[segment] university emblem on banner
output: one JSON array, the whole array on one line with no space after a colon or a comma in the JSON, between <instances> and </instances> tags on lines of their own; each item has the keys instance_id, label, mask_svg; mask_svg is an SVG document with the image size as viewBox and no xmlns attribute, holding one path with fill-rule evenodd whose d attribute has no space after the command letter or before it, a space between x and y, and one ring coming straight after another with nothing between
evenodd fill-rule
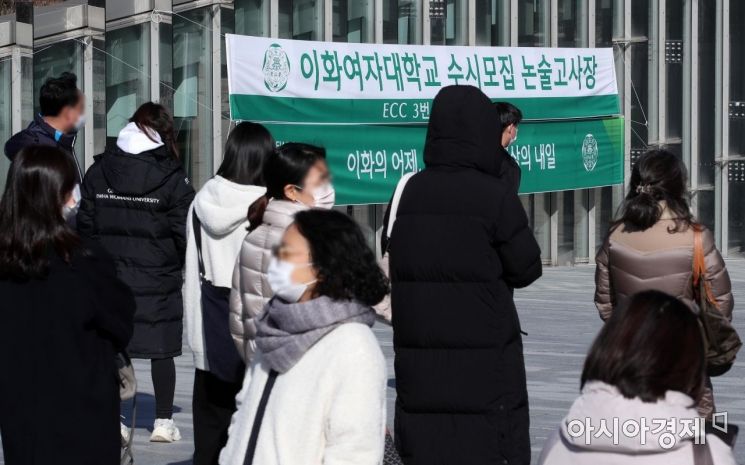
<instances>
[{"instance_id":1,"label":"university emblem on banner","mask_svg":"<svg viewBox=\"0 0 745 465\"><path fill-rule=\"evenodd\" d=\"M276 44L272 44L265 52L263 65L264 83L267 89L271 92L278 92L284 89L286 85L290 71L290 63L287 55L280 45Z\"/></svg>"},{"instance_id":2,"label":"university emblem on banner","mask_svg":"<svg viewBox=\"0 0 745 465\"><path fill-rule=\"evenodd\" d=\"M597 141L592 134L587 134L584 139L582 146L582 153L583 163L585 168L588 172L592 171L595 167L597 163L598 157L598 146Z\"/></svg>"}]
</instances>

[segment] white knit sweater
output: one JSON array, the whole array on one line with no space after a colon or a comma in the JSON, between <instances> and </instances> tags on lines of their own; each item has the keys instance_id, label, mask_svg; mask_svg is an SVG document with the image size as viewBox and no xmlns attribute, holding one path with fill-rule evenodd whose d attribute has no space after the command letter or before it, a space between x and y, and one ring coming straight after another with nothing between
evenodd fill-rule
<instances>
[{"instance_id":1,"label":"white knit sweater","mask_svg":"<svg viewBox=\"0 0 745 465\"><path fill-rule=\"evenodd\" d=\"M260 431L253 464L260 465L380 465L384 452L386 367L382 352L370 328L360 323L347 323L330 332L306 352L297 364L287 372L278 376L269 399ZM220 456L220 465L243 465L254 419L269 373L259 350L254 357L245 377L242 391L237 396L238 409L231 421L228 441Z\"/></svg>"},{"instance_id":2,"label":"white knit sweater","mask_svg":"<svg viewBox=\"0 0 745 465\"><path fill-rule=\"evenodd\" d=\"M230 288L231 284L233 269L243 241L247 233L247 212L250 205L265 193L265 187L237 184L218 175L208 181L197 194L188 214L186 223L187 241L183 288L184 320L188 343L193 353L195 368L203 370L208 370L202 326L201 291L199 277L197 251L192 225L192 216L195 209L202 224L202 251L206 278L216 286Z\"/></svg>"}]
</instances>

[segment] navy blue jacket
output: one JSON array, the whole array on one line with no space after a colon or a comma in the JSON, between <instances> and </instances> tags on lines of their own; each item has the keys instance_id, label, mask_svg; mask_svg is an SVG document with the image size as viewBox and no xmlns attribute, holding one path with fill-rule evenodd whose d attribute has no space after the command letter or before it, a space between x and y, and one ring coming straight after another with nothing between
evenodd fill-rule
<instances>
[{"instance_id":1,"label":"navy blue jacket","mask_svg":"<svg viewBox=\"0 0 745 465\"><path fill-rule=\"evenodd\" d=\"M12 162L19 151L27 146L36 145L52 146L61 150L74 160L77 171L77 182L80 183L83 177L83 173L74 152L74 145L77 133L62 134L57 138L55 129L45 122L42 116L37 115L27 128L13 135L6 143L4 148L6 157Z\"/></svg>"}]
</instances>

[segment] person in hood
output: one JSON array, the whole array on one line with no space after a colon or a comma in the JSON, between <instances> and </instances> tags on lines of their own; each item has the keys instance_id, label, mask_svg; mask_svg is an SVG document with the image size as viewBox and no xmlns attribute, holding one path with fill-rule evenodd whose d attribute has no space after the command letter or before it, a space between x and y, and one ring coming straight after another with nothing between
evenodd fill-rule
<instances>
[{"instance_id":1,"label":"person in hood","mask_svg":"<svg viewBox=\"0 0 745 465\"><path fill-rule=\"evenodd\" d=\"M696 409L697 400L703 395L705 383L705 349L697 317L682 301L658 291L644 291L632 297L626 307L616 310L599 333L588 354L581 379L581 395L573 404L560 426L547 440L539 459L539 465L667 465L736 465L736 460L730 447L717 436L699 431L704 424ZM711 457L706 461L695 461L695 455Z\"/></svg>"},{"instance_id":2,"label":"person in hood","mask_svg":"<svg viewBox=\"0 0 745 465\"><path fill-rule=\"evenodd\" d=\"M274 293L266 277L273 248L280 242L286 228L291 224L296 213L311 208L332 208L335 196L325 158L325 149L311 145L299 143L285 143L266 159L264 167L264 179L266 183L266 194L251 205L248 211L249 232L245 237L234 267L230 297L230 329L236 346L244 361L249 362L254 349L255 324L254 320Z\"/></svg>"},{"instance_id":3,"label":"person in hood","mask_svg":"<svg viewBox=\"0 0 745 465\"><path fill-rule=\"evenodd\" d=\"M217 463L219 453L226 441L230 418L235 410L235 397L241 387L245 367L235 347L228 329L228 300L234 266L249 225L246 215L249 206L265 194L262 166L275 148L275 142L268 130L262 125L243 121L230 132L224 151L224 157L216 175L199 190L189 211L187 222L187 245L183 292L187 340L193 353L195 369L193 405L194 447L193 464L198 465L211 465ZM219 306L209 304L214 292L212 287L217 288ZM202 295L202 282L209 282L208 295ZM195 235L196 228L200 228L198 245Z\"/></svg>"},{"instance_id":4,"label":"person in hood","mask_svg":"<svg viewBox=\"0 0 745 465\"><path fill-rule=\"evenodd\" d=\"M521 180L521 169L516 159L510 155L508 148L517 141L518 127L522 120L523 116L521 111L515 106L507 102L496 102L495 106L497 110L501 132L501 146L504 150L498 150L498 158L502 160L501 176L509 182L517 191L519 188Z\"/></svg>"},{"instance_id":5,"label":"person in hood","mask_svg":"<svg viewBox=\"0 0 745 465\"><path fill-rule=\"evenodd\" d=\"M74 146L78 130L83 126L85 119L84 111L85 105L85 99L83 93L77 88L77 78L74 74L66 72L59 76L48 79L41 87L39 93L39 103L40 111L28 127L11 137L5 144L5 154L12 163L20 150L31 145L42 145L56 147L66 156L71 158L75 166L76 183L80 183L83 176L83 171L74 151ZM79 195L76 190L75 197Z\"/></svg>"},{"instance_id":6,"label":"person in hood","mask_svg":"<svg viewBox=\"0 0 745 465\"><path fill-rule=\"evenodd\" d=\"M133 290L137 305L134 320L134 335L127 348L131 358L150 359L155 397L156 417L151 441L170 442L180 439L180 434L172 419L175 384L175 367L173 358L181 354L183 309L181 288L186 246L186 216L194 195L194 191L179 159L174 141L173 120L164 106L149 102L139 107L125 127L120 132L115 145L98 157L86 174L82 186L82 200L77 218L78 230L82 236L97 239L115 259L120 278ZM122 426L122 433L125 438L130 433Z\"/></svg>"},{"instance_id":7,"label":"person in hood","mask_svg":"<svg viewBox=\"0 0 745 465\"><path fill-rule=\"evenodd\" d=\"M386 361L371 328L375 321L375 314L371 306L380 302L388 290L388 283L359 227L352 218L340 212L313 209L296 213L294 221L281 238L270 259L268 281L276 293L257 319L256 351L244 378L244 387L238 396L239 409L233 417L226 446L218 462L223 465L380 465L383 459L385 422Z\"/></svg>"},{"instance_id":8,"label":"person in hood","mask_svg":"<svg viewBox=\"0 0 745 465\"><path fill-rule=\"evenodd\" d=\"M411 177L403 190L390 240L390 270L397 392L395 442L405 465L457 465L526 464L530 461L528 402L520 324L510 289L526 287L542 275L541 252L528 225L528 219L514 188L500 178L501 160L494 156L500 148L496 108L480 90L471 86L448 86L434 98L424 153L425 169Z\"/></svg>"},{"instance_id":9,"label":"person in hood","mask_svg":"<svg viewBox=\"0 0 745 465\"><path fill-rule=\"evenodd\" d=\"M0 311L0 364L4 373L0 378L0 433L5 465L55 464L64 465L116 465L120 463L121 442L119 436L119 389L114 355L125 347L132 334L132 320L135 304L131 291L117 277L113 259L94 241L81 239L65 220L65 210L74 204L73 191L76 181L75 164L54 146L30 146L19 151L10 169L0 205L0 291L3 301Z\"/></svg>"}]
</instances>

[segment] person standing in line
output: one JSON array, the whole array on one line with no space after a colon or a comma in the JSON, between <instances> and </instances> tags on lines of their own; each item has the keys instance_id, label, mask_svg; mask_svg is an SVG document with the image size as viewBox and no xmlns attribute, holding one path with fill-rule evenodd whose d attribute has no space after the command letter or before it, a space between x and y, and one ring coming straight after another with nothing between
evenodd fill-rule
<instances>
[{"instance_id":1,"label":"person standing in line","mask_svg":"<svg viewBox=\"0 0 745 465\"><path fill-rule=\"evenodd\" d=\"M76 181L76 169L72 159L56 148L48 146L28 146L18 152L10 169L0 207L0 292L3 302L0 312L0 364L4 373L0 378L0 430L5 465L53 464L68 465L118 465L121 444L119 434L119 389L115 355L127 345L133 330L134 297L128 287L118 279L113 260L96 242L80 238L66 221L77 203L72 194Z\"/></svg>"},{"instance_id":2,"label":"person standing in line","mask_svg":"<svg viewBox=\"0 0 745 465\"><path fill-rule=\"evenodd\" d=\"M266 185L266 195L252 204L248 212L249 232L246 236L235 264L230 297L230 329L237 348L245 361L249 362L254 349L255 324L254 319L273 295L267 276L272 248L278 244L287 227L291 224L295 213L310 208L330 208L334 205L335 194L326 162L324 148L300 143L285 143L265 161L264 178Z\"/></svg>"},{"instance_id":3,"label":"person standing in line","mask_svg":"<svg viewBox=\"0 0 745 465\"><path fill-rule=\"evenodd\" d=\"M502 166L500 172L500 177L507 179L510 184L514 187L516 191L519 189L521 180L521 169L516 159L509 154L508 147L517 141L518 126L522 121L523 115L519 108L507 102L497 102L495 105L498 115L499 124L501 128L501 141L500 145L503 150L498 150L498 158L503 160Z\"/></svg>"},{"instance_id":4,"label":"person standing in line","mask_svg":"<svg viewBox=\"0 0 745 465\"><path fill-rule=\"evenodd\" d=\"M237 400L239 407L231 422L228 442L220 457L221 465L380 465L383 459L385 422L386 362L371 328L376 318L371 306L380 302L388 290L388 283L358 225L342 212L312 209L299 212L277 245L270 260L268 279L275 295L256 319L256 350Z\"/></svg>"},{"instance_id":5,"label":"person standing in line","mask_svg":"<svg viewBox=\"0 0 745 465\"><path fill-rule=\"evenodd\" d=\"M696 410L697 399L703 396L706 365L704 343L696 315L678 299L658 291L645 291L628 298L628 305L613 312L595 340L586 359L581 379L581 393L556 431L547 438L538 465L735 465L736 461L731 448L716 435L708 433L696 440L704 443L693 446L693 434L703 423ZM703 459L707 454L708 449L709 460L696 461L697 453Z\"/></svg>"},{"instance_id":6,"label":"person standing in line","mask_svg":"<svg viewBox=\"0 0 745 465\"><path fill-rule=\"evenodd\" d=\"M706 268L706 278L721 312L731 320L734 303L728 271L709 230L694 220L687 201L686 169L682 161L674 154L665 150L651 150L642 156L632 168L628 193L621 210L621 217L611 225L609 234L596 256L595 303L602 319L607 321L615 309L625 305L632 295L644 290L658 290L679 298L698 313L692 276L695 234L701 234ZM707 387L698 407L701 414L708 417L714 410L714 400L710 381L707 377Z\"/></svg>"},{"instance_id":7,"label":"person standing in line","mask_svg":"<svg viewBox=\"0 0 745 465\"><path fill-rule=\"evenodd\" d=\"M498 124L496 108L479 89L471 86L447 86L434 98L424 153L425 169L411 177L403 190L390 240L390 267L397 396L394 441L405 465L450 465L529 464L530 456L528 402L520 322L510 289L526 287L542 275L541 251L528 225L528 220L514 187L500 179L501 160L494 156L501 146L499 134L493 128Z\"/></svg>"},{"instance_id":8,"label":"person standing in line","mask_svg":"<svg viewBox=\"0 0 745 465\"><path fill-rule=\"evenodd\" d=\"M235 397L241 387L245 368L235 347L228 328L228 301L234 265L249 226L246 213L250 205L265 194L263 175L263 163L275 150L275 142L268 130L260 124L243 121L231 131L226 142L223 160L215 176L207 182L197 194L187 217L187 245L183 292L187 339L194 356L195 372L193 397L194 465L217 464L218 456L227 439L227 431L231 417L235 410ZM199 256L195 232L200 227L200 245L204 276L200 278ZM202 284L203 279L219 291L202 296ZM211 305L210 299L219 299L220 305Z\"/></svg>"},{"instance_id":9,"label":"person standing in line","mask_svg":"<svg viewBox=\"0 0 745 465\"><path fill-rule=\"evenodd\" d=\"M56 147L66 156L72 159L76 169L75 173L76 183L80 183L83 177L83 171L74 152L74 146L78 130L82 127L85 121L85 96L77 87L77 78L74 74L66 72L57 77L48 79L41 87L39 91L39 102L40 112L27 127L12 137L6 142L4 150L9 160L13 162L18 152L25 147L33 145L42 145Z\"/></svg>"},{"instance_id":10,"label":"person standing in line","mask_svg":"<svg viewBox=\"0 0 745 465\"><path fill-rule=\"evenodd\" d=\"M172 118L163 105L149 102L139 107L125 127L120 131L116 144L96 159L86 174L82 187L82 200L77 219L80 235L98 240L115 259L120 278L131 287L136 299L134 335L127 349L132 358L150 359L155 398L155 418L151 442L172 442L180 439L180 433L172 419L175 384L175 357L182 353L183 306L181 289L183 282L182 273L186 247L186 216L195 194L179 159L175 143ZM122 424L122 436L126 439L130 433Z\"/></svg>"}]
</instances>

